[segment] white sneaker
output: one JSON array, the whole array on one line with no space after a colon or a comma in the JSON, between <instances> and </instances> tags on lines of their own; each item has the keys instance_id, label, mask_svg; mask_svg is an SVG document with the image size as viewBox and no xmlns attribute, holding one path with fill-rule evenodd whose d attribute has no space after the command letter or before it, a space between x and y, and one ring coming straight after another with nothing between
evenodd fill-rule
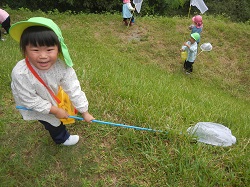
<instances>
[{"instance_id":1,"label":"white sneaker","mask_svg":"<svg viewBox=\"0 0 250 187\"><path fill-rule=\"evenodd\" d=\"M66 146L75 145L79 140L79 136L77 135L70 135L68 139L62 144Z\"/></svg>"}]
</instances>

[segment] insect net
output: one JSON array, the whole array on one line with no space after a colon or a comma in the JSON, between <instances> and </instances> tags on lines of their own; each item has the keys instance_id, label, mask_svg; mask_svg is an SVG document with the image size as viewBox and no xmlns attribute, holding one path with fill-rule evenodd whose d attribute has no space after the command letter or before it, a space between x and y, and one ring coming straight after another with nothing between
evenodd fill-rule
<instances>
[{"instance_id":1,"label":"insect net","mask_svg":"<svg viewBox=\"0 0 250 187\"><path fill-rule=\"evenodd\" d=\"M212 49L212 45L209 43L204 43L199 47L203 50L201 51L211 51Z\"/></svg>"}]
</instances>

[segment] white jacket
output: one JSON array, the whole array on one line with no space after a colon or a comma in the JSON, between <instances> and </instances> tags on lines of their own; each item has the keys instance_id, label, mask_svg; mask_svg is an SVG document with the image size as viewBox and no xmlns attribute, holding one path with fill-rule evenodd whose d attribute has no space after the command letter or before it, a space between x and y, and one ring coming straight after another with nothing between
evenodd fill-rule
<instances>
[{"instance_id":1,"label":"white jacket","mask_svg":"<svg viewBox=\"0 0 250 187\"><path fill-rule=\"evenodd\" d=\"M11 86L13 95L17 106L22 106L32 110L33 111L24 110L20 110L24 120L42 120L47 122L54 126L59 126L61 121L52 114L48 114L52 105L57 106L56 102L45 87L43 86L31 72L27 66L24 59L19 61L13 69L11 74L12 78ZM59 86L62 86L63 90L68 94L75 108L81 113L88 111L88 101L84 93L81 89L81 87L75 72L73 68L66 66L64 62L58 59L58 61L48 70L40 70L36 68L31 64L34 69L56 96L58 91Z\"/></svg>"},{"instance_id":2,"label":"white jacket","mask_svg":"<svg viewBox=\"0 0 250 187\"><path fill-rule=\"evenodd\" d=\"M197 48L198 46L196 42L193 43L193 44L189 41L185 42L189 45L190 45L190 48L189 48L186 46L182 46L182 50L183 50L187 51L188 55L187 59L186 60L190 62L194 62L196 58L197 54Z\"/></svg>"}]
</instances>

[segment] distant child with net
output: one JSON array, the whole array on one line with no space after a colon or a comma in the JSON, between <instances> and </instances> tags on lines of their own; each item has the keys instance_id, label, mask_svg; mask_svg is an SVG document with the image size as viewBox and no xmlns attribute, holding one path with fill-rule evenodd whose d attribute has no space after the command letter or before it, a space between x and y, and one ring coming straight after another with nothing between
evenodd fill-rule
<instances>
[{"instance_id":1,"label":"distant child with net","mask_svg":"<svg viewBox=\"0 0 250 187\"><path fill-rule=\"evenodd\" d=\"M189 73L193 72L193 65L197 55L197 50L198 46L196 40L197 42L200 38L200 37L199 33L193 33L190 38L189 41L185 42L182 47L180 51L187 51L187 57L184 63L184 69L186 72L186 74L191 74Z\"/></svg>"},{"instance_id":2,"label":"distant child with net","mask_svg":"<svg viewBox=\"0 0 250 187\"><path fill-rule=\"evenodd\" d=\"M194 24L190 25L189 28L191 30L191 34L195 33L199 33L200 36L203 28L203 24L202 17L203 16L197 15L193 17L192 20ZM196 41L198 45L200 43L200 39Z\"/></svg>"},{"instance_id":3,"label":"distant child with net","mask_svg":"<svg viewBox=\"0 0 250 187\"><path fill-rule=\"evenodd\" d=\"M134 18L131 12L131 11L135 11L135 8L132 7L130 0L123 0L123 10L122 8L123 21L126 26L130 25L130 26L134 24Z\"/></svg>"}]
</instances>

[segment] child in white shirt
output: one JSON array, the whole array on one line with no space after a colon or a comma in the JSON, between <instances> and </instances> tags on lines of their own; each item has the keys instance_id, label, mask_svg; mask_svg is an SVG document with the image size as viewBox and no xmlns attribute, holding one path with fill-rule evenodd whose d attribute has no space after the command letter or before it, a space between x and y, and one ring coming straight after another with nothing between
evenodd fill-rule
<instances>
[{"instance_id":1,"label":"child in white shirt","mask_svg":"<svg viewBox=\"0 0 250 187\"><path fill-rule=\"evenodd\" d=\"M82 115L86 122L90 122L95 118L90 114L88 112L88 101L85 94L82 90L73 67L72 69L73 64L68 51L67 47L64 42L60 28L51 20L43 17L35 17L25 21L18 22L11 26L10 31L10 36L17 41L20 42L20 48L25 58L17 63L12 72L12 79L11 86L14 98L17 106L20 105L30 110L20 110L24 120L37 120L44 125L45 129L48 130L52 138L56 144L73 145L79 141L79 135L70 135L65 126L59 119L67 119L70 115L63 109L58 107L57 103L48 90L34 75L28 66L30 65L33 69L49 88L56 96L60 85L69 96L74 106Z\"/></svg>"},{"instance_id":2,"label":"child in white shirt","mask_svg":"<svg viewBox=\"0 0 250 187\"><path fill-rule=\"evenodd\" d=\"M199 33L193 33L190 38L189 41L185 42L182 47L181 50L182 51L187 51L187 58L184 63L184 69L186 72L186 74L189 74L193 72L193 65L197 55L197 46L198 46L196 41L200 39L200 37Z\"/></svg>"}]
</instances>

